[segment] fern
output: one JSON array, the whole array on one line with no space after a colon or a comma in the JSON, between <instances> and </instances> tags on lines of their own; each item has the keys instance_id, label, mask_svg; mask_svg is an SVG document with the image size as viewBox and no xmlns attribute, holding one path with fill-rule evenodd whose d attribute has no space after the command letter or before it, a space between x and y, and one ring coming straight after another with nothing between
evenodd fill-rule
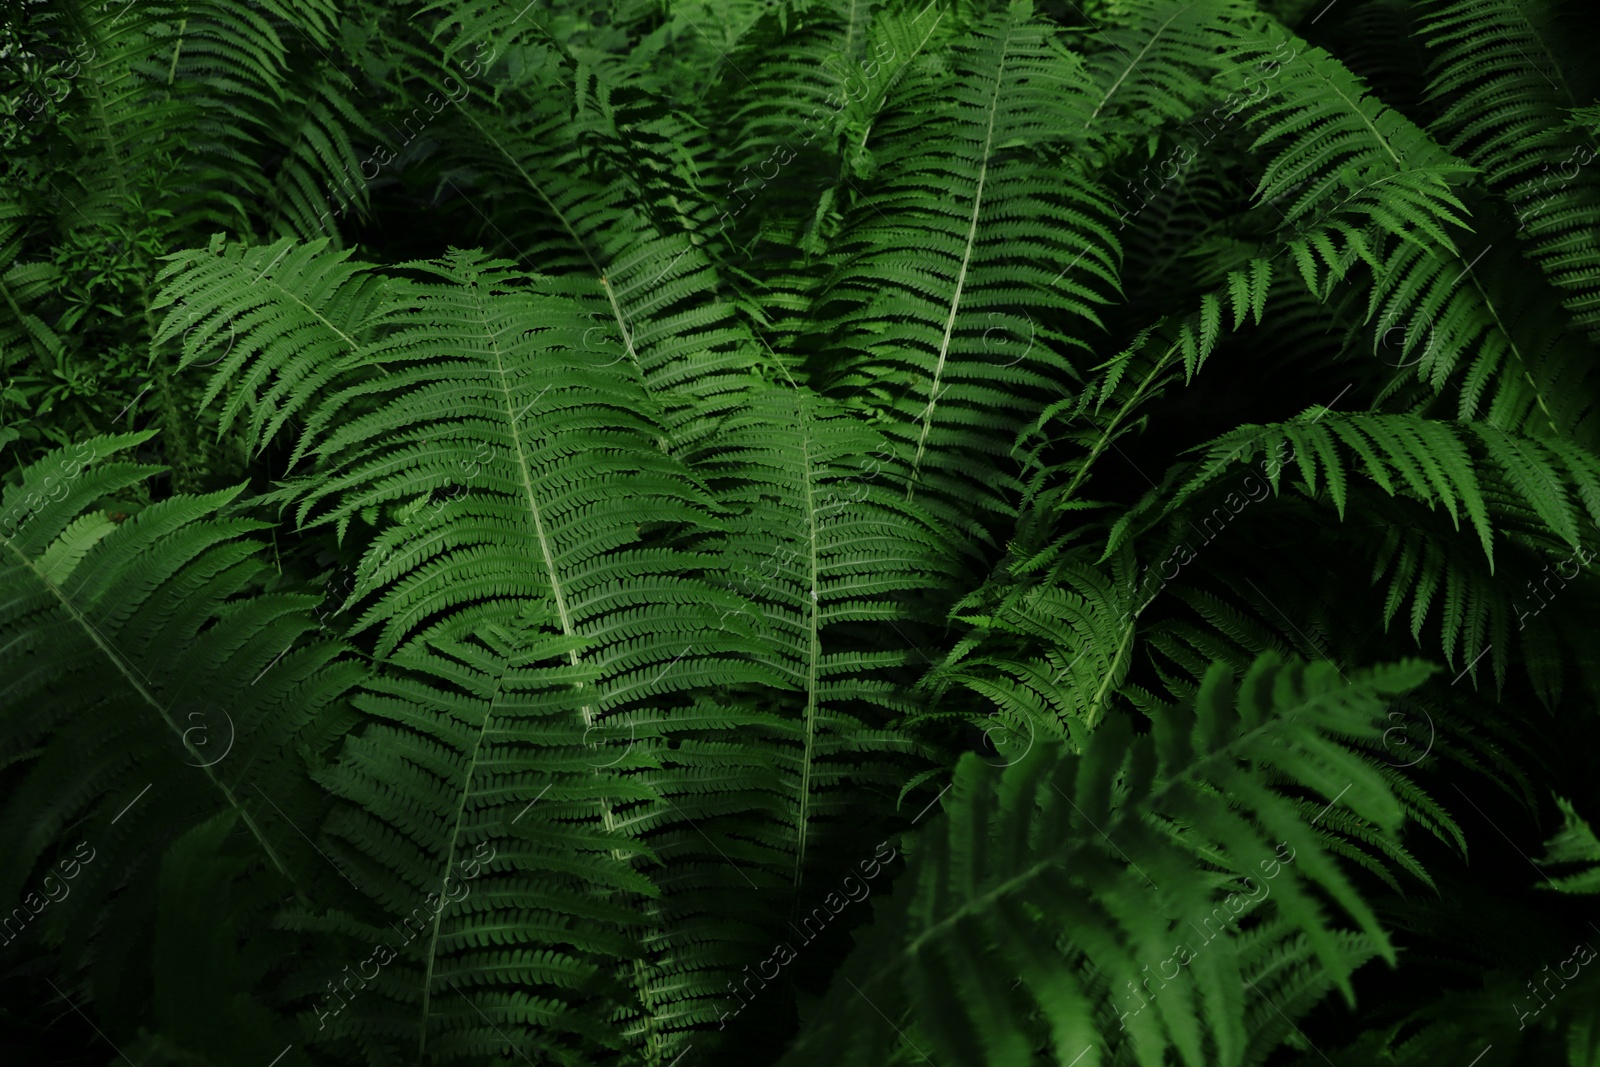
<instances>
[{"instance_id":1,"label":"fern","mask_svg":"<svg viewBox=\"0 0 1600 1067\"><path fill-rule=\"evenodd\" d=\"M357 981L351 986L349 969L304 976L320 1040L356 1040L372 1063L425 1057L459 1063L511 1043L574 1064L622 1040L570 1011L585 1000L618 1006L592 1009L602 1017L626 1002L606 979L611 959L629 956L639 918L629 898L655 890L627 861L646 850L625 831L621 811L650 794L622 774L648 764L652 738L636 736L614 757L596 746L582 669L569 662L573 643L536 615L454 638L441 627L394 656L389 669L353 699L368 721L318 780L341 802L324 824L333 862L374 910L364 916L338 911L298 919L296 928L346 934ZM541 782L527 777L530 760L542 768Z\"/></svg>"},{"instance_id":2,"label":"fern","mask_svg":"<svg viewBox=\"0 0 1600 1067\"><path fill-rule=\"evenodd\" d=\"M1532 256L1560 291L1575 321L1595 341L1597 264L1576 220L1595 206L1597 192L1592 174L1582 168L1594 158L1593 139L1564 125L1562 110L1582 103L1546 41L1559 33L1540 4L1525 5L1493 0L1458 0L1425 4L1421 36L1435 54L1430 95L1444 107L1435 124L1455 151L1466 149L1465 159L1482 168L1488 186L1505 197L1519 224L1519 235L1531 245ZM1552 176L1560 179L1555 189L1550 188Z\"/></svg>"},{"instance_id":3,"label":"fern","mask_svg":"<svg viewBox=\"0 0 1600 1067\"><path fill-rule=\"evenodd\" d=\"M923 481L940 505L975 492L987 507L1005 510L1007 483L996 464L1009 445L997 408L1008 390L1063 388L1077 373L1065 351L1081 342L1045 321L1035 336L1026 321L1006 310L1022 292L1041 313L1096 322L1093 306L1106 298L1094 285L1114 286L1116 246L1103 222L1105 207L1088 187L1058 173L1049 179L1030 153L1046 146L1067 118L1074 66L1017 5L978 28L956 55L955 82L929 75L905 80L894 111L878 122L880 173L893 176L880 185L879 196L907 221L898 223L875 206L860 212L831 251L835 269L813 305L812 318L852 352L824 387L869 391L874 407L889 412L896 440L904 442L908 493ZM1039 341L1009 365L1000 365L983 341L994 327ZM955 92L961 106L935 127L922 124L933 97ZM902 124L917 121L917 139ZM1068 247L1086 251L1086 256L1068 257Z\"/></svg>"},{"instance_id":4,"label":"fern","mask_svg":"<svg viewBox=\"0 0 1600 1067\"><path fill-rule=\"evenodd\" d=\"M1595 1063L1594 973L1550 973L1587 929L1597 797L1586 768L1600 675L1592 607L1600 496L1593 362L1593 49L1577 3L1494 0L1081 0L733 0L727 4L189 0L145 4L26 0L0 11L0 586L0 670L8 1032L30 1062L66 1062L97 1041L136 1063L368 1064L1087 1063Z\"/></svg>"},{"instance_id":5,"label":"fern","mask_svg":"<svg viewBox=\"0 0 1600 1067\"><path fill-rule=\"evenodd\" d=\"M157 468L117 458L149 438L149 433L96 438L51 453L4 493L3 633L5 756L14 781L3 815L11 844L0 885L41 919L27 936L60 952L109 1013L129 1013L138 1002L146 970L143 911L157 895L168 896L162 858L190 834L215 836L216 818L235 822L246 845L229 844L227 862L251 865L275 899L289 891L304 899L324 880L319 858L304 852L295 826L313 825L322 803L305 779L297 751L323 751L349 721L342 697L366 672L336 644L311 638L310 595L255 589L266 566L253 535L267 524L226 513L242 486L198 497L175 496L123 517L127 490L156 473ZM43 910L36 872L68 834L83 839L90 855L72 888Z\"/></svg>"},{"instance_id":6,"label":"fern","mask_svg":"<svg viewBox=\"0 0 1600 1067\"><path fill-rule=\"evenodd\" d=\"M1102 1041L1127 1042L1137 1062L1157 1063L1172 1048L1182 1062L1243 1063L1245 1005L1263 992L1243 993L1240 947L1211 933L1189 970L1151 992L1157 1011L1143 1020L1129 1004L1126 1037L1109 1037L1110 999L1147 981L1148 961L1168 959L1178 932L1214 910L1236 915L1245 872L1290 876L1274 884L1278 913L1302 933L1332 983L1349 991L1348 975L1374 951L1394 959L1375 919L1324 850L1311 805L1264 786L1245 763L1268 762L1284 782L1310 788L1392 834L1402 815L1388 787L1348 745L1376 740L1385 698L1421 683L1427 669L1407 664L1364 674L1345 686L1329 665L1289 665L1264 657L1237 684L1227 670L1210 671L1194 702L1157 714L1152 736L1133 739L1124 718L1109 718L1078 757L1045 743L1002 772L971 755L958 767L947 817L923 831L902 887L844 968L821 1016L804 1032L789 1061L877 1062L907 1020L936 1056L958 1062L1004 1062L1045 1052L1052 1063L1103 1063ZM1330 926L1313 887L1351 915L1366 938L1345 941ZM1021 973L1021 982L1008 989L1001 975ZM1068 963L1080 953L1089 978ZM1071 956L1050 951L1064 941Z\"/></svg>"}]
</instances>

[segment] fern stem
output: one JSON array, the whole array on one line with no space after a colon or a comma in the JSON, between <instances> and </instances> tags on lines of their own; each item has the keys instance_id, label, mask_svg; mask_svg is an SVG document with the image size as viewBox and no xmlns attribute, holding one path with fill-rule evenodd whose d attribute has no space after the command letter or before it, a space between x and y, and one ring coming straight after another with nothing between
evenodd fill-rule
<instances>
[{"instance_id":1,"label":"fern stem","mask_svg":"<svg viewBox=\"0 0 1600 1067\"><path fill-rule=\"evenodd\" d=\"M452 99L461 115L486 139L500 152L542 201L568 234L573 243L589 262L596 276L603 279L604 271L589 250L588 246L577 234L567 217L548 196L541 185L533 179L514 156L491 134L481 125L471 112Z\"/></svg>"},{"instance_id":2,"label":"fern stem","mask_svg":"<svg viewBox=\"0 0 1600 1067\"><path fill-rule=\"evenodd\" d=\"M623 312L616 298L615 292L610 284L606 274L601 271L600 282L611 308L621 336L626 347L628 356L640 374L642 384L644 379L643 369L635 350L632 331L627 326Z\"/></svg>"},{"instance_id":3,"label":"fern stem","mask_svg":"<svg viewBox=\"0 0 1600 1067\"><path fill-rule=\"evenodd\" d=\"M994 130L998 109L998 100L1005 64L1005 49L1009 44L1014 25L1013 21L1007 25L1006 39L1000 48L989 112L986 135L965 245L935 366L930 381L928 405L919 417L922 425L907 487L907 500L913 494L932 421L933 411L939 395L939 386L947 359L955 322L975 245L989 161L992 155Z\"/></svg>"},{"instance_id":4,"label":"fern stem","mask_svg":"<svg viewBox=\"0 0 1600 1067\"><path fill-rule=\"evenodd\" d=\"M509 377L497 335L485 315L483 325L493 353L509 431L527 505L551 590L551 596L563 635L572 637L575 631L539 502L518 426L518 416L512 400ZM607 836L617 833L618 822L610 802L603 795L597 801ZM641 1000L647 997L648 983L643 959L632 960L632 969ZM659 1036L656 1031L654 1012L650 1009L646 1015L646 1042L653 1053L659 1051ZM595 724L593 704L584 703L580 710L587 733ZM611 849L613 861L626 866L630 865L628 854L621 849ZM567 655L571 665L578 666L581 660L576 650L569 649ZM596 767L593 774L598 777L603 769Z\"/></svg>"},{"instance_id":5,"label":"fern stem","mask_svg":"<svg viewBox=\"0 0 1600 1067\"><path fill-rule=\"evenodd\" d=\"M1116 676L1124 658L1131 646L1131 641L1136 628L1136 622L1139 612L1132 612L1130 616L1112 661L1108 668L1085 713L1084 722L1086 730L1092 730L1104 709L1104 703L1108 690Z\"/></svg>"},{"instance_id":6,"label":"fern stem","mask_svg":"<svg viewBox=\"0 0 1600 1067\"><path fill-rule=\"evenodd\" d=\"M170 88L174 83L177 64L187 26L187 19L185 16L180 22L167 77L167 84Z\"/></svg>"},{"instance_id":7,"label":"fern stem","mask_svg":"<svg viewBox=\"0 0 1600 1067\"><path fill-rule=\"evenodd\" d=\"M1180 343L1175 341L1155 364L1135 391L1123 404L1098 437L1089 454L1079 466L1069 484L1060 492L1058 504L1071 499L1082 483L1094 462L1110 446L1115 429L1134 407L1143 402L1150 383L1165 369L1174 353L1178 351Z\"/></svg>"},{"instance_id":8,"label":"fern stem","mask_svg":"<svg viewBox=\"0 0 1600 1067\"><path fill-rule=\"evenodd\" d=\"M1194 6L1198 0L1193 0L1189 4L1175 10L1161 26L1154 32L1136 57L1131 60L1109 88L1104 96L1084 124L1087 130L1124 81L1130 76L1147 53L1155 46L1161 35L1171 23Z\"/></svg>"},{"instance_id":9,"label":"fern stem","mask_svg":"<svg viewBox=\"0 0 1600 1067\"><path fill-rule=\"evenodd\" d=\"M486 705L483 719L461 790L456 814L445 856L444 871L427 948L427 955L422 986L422 999L419 1023L418 1067L426 1061L426 1044L432 980L437 953L437 947L451 871L453 867L465 808L494 706L494 697Z\"/></svg>"},{"instance_id":10,"label":"fern stem","mask_svg":"<svg viewBox=\"0 0 1600 1067\"><path fill-rule=\"evenodd\" d=\"M817 589L818 575L816 512L811 455L811 431L804 405L800 405L806 514L808 525L808 553L810 598L811 602L806 667L806 704L803 715L805 740L801 769L800 792L797 814L797 844L794 871L794 891L792 911L797 916L808 839L809 791L815 741L817 706L817 690L821 653L819 633L820 625L820 602Z\"/></svg>"},{"instance_id":11,"label":"fern stem","mask_svg":"<svg viewBox=\"0 0 1600 1067\"><path fill-rule=\"evenodd\" d=\"M639 371L647 390L648 386L635 348L631 331L605 271L573 227L567 217L548 196L542 187L504 146L478 122L471 112L456 103L457 110L499 151L543 202L569 236L573 244L588 261L609 303L629 357Z\"/></svg>"},{"instance_id":12,"label":"fern stem","mask_svg":"<svg viewBox=\"0 0 1600 1067\"><path fill-rule=\"evenodd\" d=\"M1468 272L1472 279L1471 283L1477 290L1483 302L1485 309L1505 339L1508 348L1521 367L1522 375L1527 382L1554 438L1559 440L1563 436L1556 426L1552 414L1546 404L1541 389L1532 376L1520 348L1510 330L1501 318L1495 303L1476 275L1471 275L1470 268Z\"/></svg>"},{"instance_id":13,"label":"fern stem","mask_svg":"<svg viewBox=\"0 0 1600 1067\"><path fill-rule=\"evenodd\" d=\"M1026 885L1047 870L1061 868L1064 853L1069 855L1081 843L1068 837L1060 843L1052 854L979 896L969 899L925 929L859 983L863 987L874 984L904 966L902 960L912 958L923 945L969 917L985 914L1002 897ZM1327 698L1322 694L1312 694L1295 705L1279 709L1278 714L1191 762L1182 770L1163 781L1147 794L1140 808L1145 811L1159 811L1158 801L1182 782L1193 779L1197 772L1210 765L1237 760L1236 752L1254 745L1259 737L1288 721L1293 721L1303 709L1324 704ZM1124 820L1122 812L1118 812L1101 834L1109 840Z\"/></svg>"},{"instance_id":14,"label":"fern stem","mask_svg":"<svg viewBox=\"0 0 1600 1067\"><path fill-rule=\"evenodd\" d=\"M231 808L239 814L273 865L289 881L300 903L309 905L309 901L298 884L247 809L238 801L231 788L214 773L204 757L187 738L187 732L179 728L167 710L143 682L136 668L124 658L35 562L18 548L11 538L0 535L6 545L112 664L138 696L155 711L189 753L196 758L196 765L222 794Z\"/></svg>"}]
</instances>

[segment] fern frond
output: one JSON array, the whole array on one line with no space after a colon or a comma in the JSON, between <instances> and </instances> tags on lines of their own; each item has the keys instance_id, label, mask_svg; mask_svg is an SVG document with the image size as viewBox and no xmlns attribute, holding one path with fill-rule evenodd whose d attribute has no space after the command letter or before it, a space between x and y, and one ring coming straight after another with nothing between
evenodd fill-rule
<instances>
[{"instance_id":1,"label":"fern frond","mask_svg":"<svg viewBox=\"0 0 1600 1067\"><path fill-rule=\"evenodd\" d=\"M220 347L224 351L207 362L216 366L201 403L223 396L221 423L224 430L247 416L250 437L259 451L310 403L318 390L349 370L362 343L382 282L362 262L347 263L350 252L327 251L331 240L324 237L298 246L292 237L261 248L225 247L219 238L205 251L196 249L174 254L155 280L162 288L151 310L169 309L153 341L158 346L181 336L183 365L191 365Z\"/></svg>"},{"instance_id":2,"label":"fern frond","mask_svg":"<svg viewBox=\"0 0 1600 1067\"><path fill-rule=\"evenodd\" d=\"M1575 810L1571 802L1564 798L1556 797L1563 819L1562 829L1547 842L1545 854L1540 861L1543 866L1555 868L1571 864L1584 864L1584 868L1540 884L1564 893L1600 894L1600 840L1588 823Z\"/></svg>"},{"instance_id":3,"label":"fern frond","mask_svg":"<svg viewBox=\"0 0 1600 1067\"><path fill-rule=\"evenodd\" d=\"M1243 429L1218 439L1184 484L1169 494L1156 492L1117 522L1108 552L1141 525L1140 510L1151 506L1201 532L1208 542L1251 502L1277 490L1284 470L1298 470L1304 490L1314 498L1324 493L1342 519L1352 498L1363 501L1350 509L1380 517L1384 535L1373 547L1371 582L1386 584L1381 610L1385 628L1409 602L1409 633L1419 642L1424 625L1436 625L1446 661L1470 671L1492 649L1494 674L1503 685L1516 630L1530 676L1543 699L1555 700L1562 687L1563 666L1550 655L1567 642L1560 635L1563 624L1541 615L1551 578L1528 600L1516 588L1541 558L1545 573L1557 566L1561 588L1586 568L1596 538L1577 524L1600 529L1595 490L1600 463L1587 452L1563 443L1509 435L1492 424L1440 422L1402 414L1349 414L1320 411L1313 419ZM1450 528L1437 528L1407 508L1417 502L1446 517L1458 534L1466 517L1485 553L1481 563L1461 558ZM1493 532L1515 532L1511 590L1496 573ZM1224 483L1222 473L1242 458L1246 465L1243 481ZM1351 483L1350 458L1381 494ZM1203 657L1221 656L1217 646L1200 652Z\"/></svg>"},{"instance_id":4,"label":"fern frond","mask_svg":"<svg viewBox=\"0 0 1600 1067\"><path fill-rule=\"evenodd\" d=\"M1247 28L1252 11L1237 0L1137 0L1119 6L1114 22L1101 24L1083 40L1089 51L1086 73L1094 85L1083 126L1104 125L1126 136L1141 127L1150 128L1187 119L1199 109L1209 94L1208 84L1227 68L1218 60Z\"/></svg>"},{"instance_id":5,"label":"fern frond","mask_svg":"<svg viewBox=\"0 0 1600 1067\"><path fill-rule=\"evenodd\" d=\"M628 830L620 812L652 795L632 773L653 762L654 739L647 735L613 753L596 744L586 715L579 713L594 673L569 662L577 643L555 630L547 610L483 623L477 636L437 627L388 659L385 671L353 699L368 721L317 780L341 801L323 825L329 857L369 903L367 914L303 915L290 928L351 933L356 985L345 971L301 976L296 991L313 996L317 1038L330 1043L352 1038L373 1062L429 1057L438 1062L472 1062L508 1044L575 1063L622 1047L622 1036L606 1024L629 994L608 977L612 960L637 956L637 898L657 890L629 861L651 853Z\"/></svg>"},{"instance_id":6,"label":"fern frond","mask_svg":"<svg viewBox=\"0 0 1600 1067\"><path fill-rule=\"evenodd\" d=\"M1415 367L1415 377L1437 393L1453 380L1459 381L1458 417L1465 419L1484 411L1486 420L1524 433L1596 441L1595 392L1583 384L1592 349L1578 340L1572 321L1543 287L1529 283L1526 263L1516 255L1489 255L1495 242L1490 242L1470 260L1416 243L1400 245L1387 259L1370 293L1368 320L1377 317L1373 340L1395 350L1398 368Z\"/></svg>"},{"instance_id":7,"label":"fern frond","mask_svg":"<svg viewBox=\"0 0 1600 1067\"><path fill-rule=\"evenodd\" d=\"M696 476L670 453L633 364L598 358L582 344L591 322L575 300L537 290L508 263L457 251L442 261L401 265L418 277L391 280L371 324L376 339L349 362L352 373L324 390L309 413L302 447L317 473L286 488L301 520L347 529L354 515L374 514L380 527L363 554L348 602L359 606L350 634L374 630L377 655L411 662L435 627L506 618L536 604L565 650L574 730L630 739L615 804L601 797L601 824L608 834L625 830L672 860L664 879L692 872L683 902L672 901L628 979L643 1003L617 1002L624 1033L665 1062L688 1026L716 1017L708 999L727 979L690 978L682 961L684 929L704 926L698 909L731 885L709 885L702 873L722 816L772 806L772 768L793 728L777 731L771 716L679 695L749 687L793 688L796 680L781 662L765 663L746 617L747 597L697 576L721 562L710 498ZM752 875L717 869L710 882L730 882L778 870L786 857L765 841L723 849L753 862ZM729 760L720 737L733 728L772 738L753 758ZM759 936L735 930L731 937L754 944Z\"/></svg>"},{"instance_id":8,"label":"fern frond","mask_svg":"<svg viewBox=\"0 0 1600 1067\"><path fill-rule=\"evenodd\" d=\"M688 450L714 431L718 420L733 409L753 370L764 362L734 303L721 295L722 277L702 246L704 235L657 227L626 183L609 183L591 171L583 135L605 136L592 122L578 119L560 94L548 87L521 115L498 114L494 104L459 111L466 123L452 141L462 152L480 160L483 171L476 179L506 218L518 219L503 231L493 229L491 247L516 243L507 249L523 257L525 267L561 277L563 290L585 301L590 319L584 347L609 359L625 359L637 368L668 433L669 449Z\"/></svg>"},{"instance_id":9,"label":"fern frond","mask_svg":"<svg viewBox=\"0 0 1600 1067\"><path fill-rule=\"evenodd\" d=\"M1330 664L1288 664L1263 656L1237 685L1226 667L1210 670L1193 703L1156 713L1152 737L1133 738L1125 718L1113 715L1095 732L1081 757L1044 743L1002 772L970 755L959 765L945 818L921 831L902 883L846 964L824 1006L783 1062L877 1063L909 1018L940 1061L979 1064L1028 1060L1099 1065L1122 1044L1137 1062L1159 1063L1170 1048L1184 1064L1245 1062L1247 997L1238 941L1218 936L1262 891L1239 895L1243 873L1266 875L1285 932L1302 933L1327 982L1349 993L1349 974L1373 952L1394 959L1378 922L1320 842L1315 822L1281 788L1313 790L1388 834L1397 829L1402 813L1387 785L1351 748L1377 741L1386 698L1419 685L1430 669L1414 662L1360 673L1346 686ZM1111 1034L1068 954L1069 946L1115 991L1133 990L1117 1020L1127 1036ZM1329 925L1318 896L1323 892L1354 918L1366 940L1352 940ZM1193 932L1205 938L1153 989L1149 968L1176 958L1173 945ZM1270 765L1277 788L1264 784L1263 768Z\"/></svg>"},{"instance_id":10,"label":"fern frond","mask_svg":"<svg viewBox=\"0 0 1600 1067\"><path fill-rule=\"evenodd\" d=\"M246 228L245 198L264 187L260 172L250 158L284 103L290 52L279 28L302 26L312 31L333 12L332 0L312 0L290 11L280 0L265 0L253 8L224 0L160 1L135 5L76 2L69 4L68 23L93 53L81 86L88 107L81 123L73 125L74 137L93 147L92 164L77 175L84 193L74 205L91 224L105 218L131 190L168 170L160 185L172 205L169 227L189 231L199 226Z\"/></svg>"},{"instance_id":11,"label":"fern frond","mask_svg":"<svg viewBox=\"0 0 1600 1067\"><path fill-rule=\"evenodd\" d=\"M274 131L277 141L284 146L284 157L272 176L273 188L269 195L275 209L265 228L270 237L292 236L304 240L336 236L333 220L353 207L362 215L370 201L367 165L376 165L377 152L362 161L350 135L354 133L376 139L377 131L357 107L353 105L342 83L348 76L318 66L314 76L295 86L280 129Z\"/></svg>"},{"instance_id":12,"label":"fern frond","mask_svg":"<svg viewBox=\"0 0 1600 1067\"><path fill-rule=\"evenodd\" d=\"M71 835L81 836L94 858L41 921L40 936L73 960L97 957L101 969L90 983L136 1018L149 987L130 978L144 968L125 954L141 951L119 928L147 931L147 907L168 847L219 812L237 820L244 842L242 861L263 866L276 897L293 888L303 899L328 875L320 857L304 851L296 827L313 824L321 800L306 784L298 750L315 751L348 720L341 698L366 671L335 644L315 641L308 594L259 591L267 566L252 535L266 524L222 514L242 486L200 496L178 495L137 510L123 494L160 470L114 458L151 437L150 433L95 438L49 454L4 493L0 537L0 678L0 757L16 776L0 818L10 845L0 872L0 890L16 898L43 858ZM138 513L118 522L107 500Z\"/></svg>"},{"instance_id":13,"label":"fern frond","mask_svg":"<svg viewBox=\"0 0 1600 1067\"><path fill-rule=\"evenodd\" d=\"M1069 559L1051 569L1052 584L1012 592L986 614L956 614L957 620L977 628L953 648L926 681L936 693L946 693L952 686L961 685L993 704L990 740L1006 760L1018 759L1038 738L1064 742L1069 751L1079 751L1127 678L1137 615L1136 590L1089 566ZM981 726L988 717L972 712L969 721Z\"/></svg>"},{"instance_id":14,"label":"fern frond","mask_svg":"<svg viewBox=\"0 0 1600 1067\"><path fill-rule=\"evenodd\" d=\"M1587 222L1600 207L1600 185L1586 165L1597 155L1594 138L1563 124L1564 110L1583 103L1546 41L1561 30L1545 15L1545 5L1498 0L1430 0L1422 5L1419 35L1433 53L1429 97L1442 111L1431 126L1448 139L1449 149L1482 171L1484 184L1503 197L1519 222L1519 236L1529 245L1531 256L1562 295L1564 304L1591 341L1600 341L1600 261Z\"/></svg>"},{"instance_id":15,"label":"fern frond","mask_svg":"<svg viewBox=\"0 0 1600 1067\"><path fill-rule=\"evenodd\" d=\"M868 783L897 786L903 777L894 765L914 750L908 737L883 727L915 706L881 676L881 668L905 659L905 639L894 629L918 626L909 596L950 582L954 562L935 522L888 484L895 459L884 437L867 425L792 386L772 386L748 398L744 415L718 436L716 453L697 464L709 477L725 484L716 495L733 512L725 572L748 602L740 622L760 637L763 658L798 696L791 733L794 746L784 778L793 795L794 887L798 891L808 860L808 841L836 820L864 818L855 792ZM863 640L869 627L891 636L876 649Z\"/></svg>"},{"instance_id":16,"label":"fern frond","mask_svg":"<svg viewBox=\"0 0 1600 1067\"><path fill-rule=\"evenodd\" d=\"M1105 223L1107 206L1095 189L1069 171L1039 161L1038 154L1063 135L1075 62L1054 48L1049 32L1023 3L983 21L954 53L950 75L922 72L908 77L875 129L873 148L883 178L829 253L836 268L811 308L817 334L826 333L831 365L824 373L827 391L865 392L904 448L907 492L923 483L931 498L950 513L1011 509L1016 482L1005 461L1013 437L1035 412L1015 407L1015 396L1059 393L1079 374L1067 353L1087 347L1077 333L1085 323L1099 326L1094 309L1116 283L1117 243ZM990 338L1018 338L1020 353L1003 359ZM960 107L942 105L953 93Z\"/></svg>"},{"instance_id":17,"label":"fern frond","mask_svg":"<svg viewBox=\"0 0 1600 1067\"><path fill-rule=\"evenodd\" d=\"M1489 508L1490 494L1507 493L1513 503L1527 507L1569 548L1582 543L1575 516L1584 515L1591 524L1600 524L1600 496L1595 493L1600 460L1565 443L1514 437L1490 423L1450 423L1402 414L1354 414L1319 411L1314 418L1261 427L1246 427L1209 443L1205 460L1164 509L1168 515L1240 458L1248 462L1260 452L1262 473L1275 492L1290 457L1310 493L1325 488L1337 512L1343 518L1348 485L1347 453L1359 459L1361 471L1387 494L1408 496L1445 512L1458 527L1463 516L1468 519L1492 565L1493 551Z\"/></svg>"},{"instance_id":18,"label":"fern frond","mask_svg":"<svg viewBox=\"0 0 1600 1067\"><path fill-rule=\"evenodd\" d=\"M1452 247L1444 226L1462 226L1466 208L1451 189L1475 172L1434 143L1425 132L1383 104L1336 58L1273 26L1266 34L1237 46L1236 62L1281 63L1271 87L1258 83L1260 99L1239 101L1248 121L1261 131L1250 149L1274 147L1255 194L1259 202L1278 204L1286 228L1300 230L1326 212L1360 212L1385 231L1405 238L1414 228L1447 248ZM1300 257L1313 255L1310 246L1301 246Z\"/></svg>"}]
</instances>

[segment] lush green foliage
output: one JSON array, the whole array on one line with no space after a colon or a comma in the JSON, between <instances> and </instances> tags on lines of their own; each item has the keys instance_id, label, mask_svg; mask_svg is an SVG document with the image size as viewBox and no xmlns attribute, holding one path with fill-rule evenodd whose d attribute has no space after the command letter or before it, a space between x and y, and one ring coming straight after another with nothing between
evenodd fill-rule
<instances>
[{"instance_id":1,"label":"lush green foliage","mask_svg":"<svg viewBox=\"0 0 1600 1067\"><path fill-rule=\"evenodd\" d=\"M1577 0L694 0L535 0L19 0L0 14L0 751L6 1039L24 1062L243 1065L1025 1065L1600 1064L1594 711L1600 692L1594 553L1600 549L1600 95L1595 37Z\"/></svg>"}]
</instances>

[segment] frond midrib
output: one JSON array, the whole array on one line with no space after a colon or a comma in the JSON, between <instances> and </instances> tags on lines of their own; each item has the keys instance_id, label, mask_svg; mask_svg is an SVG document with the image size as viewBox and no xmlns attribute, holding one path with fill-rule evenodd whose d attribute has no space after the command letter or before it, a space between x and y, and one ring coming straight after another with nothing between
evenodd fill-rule
<instances>
[{"instance_id":1,"label":"frond midrib","mask_svg":"<svg viewBox=\"0 0 1600 1067\"><path fill-rule=\"evenodd\" d=\"M231 787L217 776L203 754L189 741L187 733L179 728L166 708L136 674L138 669L127 662L77 607L43 571L8 537L0 535L6 546L45 589L72 621L112 665L145 704L155 711L162 721L195 760L194 766L203 771L207 779L222 795L231 809L239 814L272 864L294 888L297 897L303 904L309 903L298 881L289 871L250 813L238 800Z\"/></svg>"},{"instance_id":2,"label":"frond midrib","mask_svg":"<svg viewBox=\"0 0 1600 1067\"><path fill-rule=\"evenodd\" d=\"M927 407L920 418L922 424L907 486L907 500L913 495L939 394L939 388L975 244L989 162L993 153L993 135L998 112L998 97L1003 77L1006 55L1015 26L1015 21L1008 21L1006 37L1000 48L989 109L984 147L961 265L956 278L938 355L930 380Z\"/></svg>"}]
</instances>

